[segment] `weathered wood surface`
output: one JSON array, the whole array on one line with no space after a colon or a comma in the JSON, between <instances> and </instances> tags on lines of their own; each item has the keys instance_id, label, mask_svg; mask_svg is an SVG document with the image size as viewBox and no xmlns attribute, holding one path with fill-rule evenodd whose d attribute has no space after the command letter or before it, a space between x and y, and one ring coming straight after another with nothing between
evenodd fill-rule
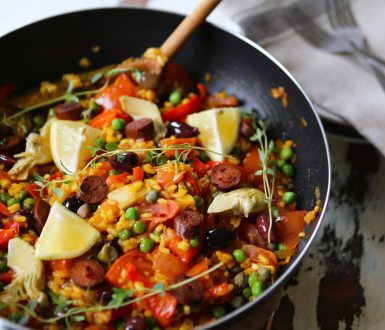
<instances>
[{"instance_id":1,"label":"weathered wood surface","mask_svg":"<svg viewBox=\"0 0 385 330\"><path fill-rule=\"evenodd\" d=\"M351 144L330 138L333 174L331 198L324 222L315 242L297 274L290 283L273 320L272 329L276 330L319 329L323 330L344 329L385 329L385 241L385 160L372 146Z\"/></svg>"}]
</instances>

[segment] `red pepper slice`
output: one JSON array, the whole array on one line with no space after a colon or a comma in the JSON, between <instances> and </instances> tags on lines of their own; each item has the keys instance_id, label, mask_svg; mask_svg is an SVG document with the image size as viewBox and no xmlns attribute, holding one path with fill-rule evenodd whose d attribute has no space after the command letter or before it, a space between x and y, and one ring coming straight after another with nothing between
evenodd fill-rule
<instances>
[{"instance_id":1,"label":"red pepper slice","mask_svg":"<svg viewBox=\"0 0 385 330\"><path fill-rule=\"evenodd\" d=\"M31 184L26 187L27 192L31 195L29 196L31 196L36 200L40 198L40 194L38 190L40 187L36 184Z\"/></svg>"},{"instance_id":2,"label":"red pepper slice","mask_svg":"<svg viewBox=\"0 0 385 330\"><path fill-rule=\"evenodd\" d=\"M106 182L108 186L112 184L123 182L126 179L129 174L128 172L123 172L123 173L115 175L108 176L106 180Z\"/></svg>"},{"instance_id":3,"label":"red pepper slice","mask_svg":"<svg viewBox=\"0 0 385 330\"><path fill-rule=\"evenodd\" d=\"M0 202L0 213L8 217L11 214L6 205Z\"/></svg>"},{"instance_id":4,"label":"red pepper slice","mask_svg":"<svg viewBox=\"0 0 385 330\"><path fill-rule=\"evenodd\" d=\"M166 121L183 121L186 117L187 116L200 110L202 106L202 100L200 96L196 95L194 95L189 99L187 103L183 103L175 107L168 110L162 114L163 119Z\"/></svg>"},{"instance_id":5,"label":"red pepper slice","mask_svg":"<svg viewBox=\"0 0 385 330\"><path fill-rule=\"evenodd\" d=\"M201 83L198 83L197 86L197 88L199 92L200 96L203 102L206 98L207 98L208 94L206 87Z\"/></svg>"},{"instance_id":6,"label":"red pepper slice","mask_svg":"<svg viewBox=\"0 0 385 330\"><path fill-rule=\"evenodd\" d=\"M144 177L144 173L141 167L139 166L134 168L133 169L133 176L135 181L142 181Z\"/></svg>"},{"instance_id":7,"label":"red pepper slice","mask_svg":"<svg viewBox=\"0 0 385 330\"><path fill-rule=\"evenodd\" d=\"M202 177L206 174L207 170L205 163L204 163L198 158L194 158L193 163L192 161L192 165L193 171L199 176L197 177Z\"/></svg>"},{"instance_id":8,"label":"red pepper slice","mask_svg":"<svg viewBox=\"0 0 385 330\"><path fill-rule=\"evenodd\" d=\"M119 109L115 109L115 108L103 112L93 118L88 124L93 127L98 128L102 128L105 126L110 126L112 123L113 119L118 118L125 119L123 120L127 123L132 120L131 116L130 116L121 110Z\"/></svg>"},{"instance_id":9,"label":"red pepper slice","mask_svg":"<svg viewBox=\"0 0 385 330\"><path fill-rule=\"evenodd\" d=\"M0 247L3 248L7 248L9 240L13 238L19 234L20 228L18 223L14 221L10 221L4 224L4 229L0 229Z\"/></svg>"},{"instance_id":10,"label":"red pepper slice","mask_svg":"<svg viewBox=\"0 0 385 330\"><path fill-rule=\"evenodd\" d=\"M185 180L190 183L191 186L193 190L194 195L200 196L200 188L197 181L190 173L186 172L184 176Z\"/></svg>"}]
</instances>

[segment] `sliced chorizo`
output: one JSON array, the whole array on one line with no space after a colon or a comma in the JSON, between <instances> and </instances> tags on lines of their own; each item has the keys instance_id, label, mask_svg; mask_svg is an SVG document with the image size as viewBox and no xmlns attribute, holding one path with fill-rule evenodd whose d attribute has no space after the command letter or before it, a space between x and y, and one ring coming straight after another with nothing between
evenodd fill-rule
<instances>
[{"instance_id":1,"label":"sliced chorizo","mask_svg":"<svg viewBox=\"0 0 385 330\"><path fill-rule=\"evenodd\" d=\"M178 302L184 305L192 305L201 303L203 299L205 290L203 284L199 280L195 280L195 281L185 284L175 289L171 292L174 297L178 300ZM176 278L175 284L182 281L188 279L188 276L182 275Z\"/></svg>"},{"instance_id":2,"label":"sliced chorizo","mask_svg":"<svg viewBox=\"0 0 385 330\"><path fill-rule=\"evenodd\" d=\"M36 202L32 211L34 220L34 226L37 232L40 234L47 220L50 210L50 204L40 197Z\"/></svg>"},{"instance_id":3,"label":"sliced chorizo","mask_svg":"<svg viewBox=\"0 0 385 330\"><path fill-rule=\"evenodd\" d=\"M81 113L83 109L82 106L78 103L62 103L64 104L60 104L55 107L55 112L56 116L58 119L67 120L80 120L81 118Z\"/></svg>"},{"instance_id":4,"label":"sliced chorizo","mask_svg":"<svg viewBox=\"0 0 385 330\"><path fill-rule=\"evenodd\" d=\"M154 138L155 132L155 128L152 119L148 118L140 118L142 119L135 120L127 124L125 128L125 133L127 137L128 138L137 139L150 140Z\"/></svg>"},{"instance_id":5,"label":"sliced chorizo","mask_svg":"<svg viewBox=\"0 0 385 330\"><path fill-rule=\"evenodd\" d=\"M92 204L101 202L107 195L109 191L108 192L108 187L104 179L98 176L87 176L83 181L80 187L80 195L79 197L81 201Z\"/></svg>"},{"instance_id":6,"label":"sliced chorizo","mask_svg":"<svg viewBox=\"0 0 385 330\"><path fill-rule=\"evenodd\" d=\"M199 212L192 210L183 210L175 219L175 230L178 235L185 239L192 239L198 237L200 233L200 228L203 220L203 216Z\"/></svg>"},{"instance_id":7,"label":"sliced chorizo","mask_svg":"<svg viewBox=\"0 0 385 330\"><path fill-rule=\"evenodd\" d=\"M80 287L86 288L87 287L92 287L102 283L104 279L105 271L102 265L98 261L89 259L79 260L75 262L72 266L70 270L70 275L74 283Z\"/></svg>"},{"instance_id":8,"label":"sliced chorizo","mask_svg":"<svg viewBox=\"0 0 385 330\"><path fill-rule=\"evenodd\" d=\"M210 179L211 183L219 189L225 191L235 187L240 183L242 177L242 173L240 169L236 165L228 164L220 164L215 166L212 170L210 175Z\"/></svg>"}]
</instances>

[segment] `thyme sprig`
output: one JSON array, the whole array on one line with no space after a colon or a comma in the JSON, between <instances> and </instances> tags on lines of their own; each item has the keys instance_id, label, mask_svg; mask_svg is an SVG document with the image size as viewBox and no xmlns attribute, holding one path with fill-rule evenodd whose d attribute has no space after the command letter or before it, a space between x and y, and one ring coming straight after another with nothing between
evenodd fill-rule
<instances>
[{"instance_id":1,"label":"thyme sprig","mask_svg":"<svg viewBox=\"0 0 385 330\"><path fill-rule=\"evenodd\" d=\"M39 190L41 194L45 188L52 187L53 192L59 197L63 196L62 190L54 185L62 183L69 184L73 179L78 183L80 175L90 168L95 168L98 160L105 159L106 157L110 157L114 155L121 155L129 151L140 153L145 152L146 155L143 161L145 163L150 163L154 162L158 165L164 164L164 157L168 159L165 154L168 151L174 151L176 159L172 160L175 164L177 170L179 170L181 162L186 162L189 153L193 150L199 150L212 153L218 155L220 155L228 159L235 158L231 155L227 155L199 146L193 146L187 143L182 144L175 144L168 147L146 148L128 150L118 149L108 151L104 149L92 146L86 146L91 152L92 159L78 172L73 172L69 170L62 164L65 170L64 173L67 177L59 180L48 180L37 174L35 174L35 184L39 185Z\"/></svg>"},{"instance_id":2,"label":"thyme sprig","mask_svg":"<svg viewBox=\"0 0 385 330\"><path fill-rule=\"evenodd\" d=\"M195 276L174 284L172 284L166 287L160 283L155 284L152 288L137 289L129 290L114 288L113 292L114 292L112 299L108 305L101 305L97 304L87 307L73 307L66 310L68 311L62 312L59 316L48 318L44 318L36 314L35 308L17 303L13 305L18 307L38 321L44 323L54 323L62 319L65 319L67 324L74 320L80 321L84 319L80 314L88 312L98 312L124 307L159 294L159 295L164 296L167 292L185 285L209 274L219 268L225 263L219 262L207 270ZM136 294L143 294L131 299ZM70 301L65 301L66 303Z\"/></svg>"},{"instance_id":3,"label":"thyme sprig","mask_svg":"<svg viewBox=\"0 0 385 330\"><path fill-rule=\"evenodd\" d=\"M274 149L275 145L273 140L269 140L267 134L269 123L260 119L255 126L256 133L249 139L252 141L257 141L259 144L258 152L261 163L262 169L256 172L255 175L262 175L263 179L263 184L265 197L265 201L268 207L269 220L268 239L268 243L271 244L271 235L273 220L272 201L274 192L274 188L276 176L276 167L275 163L270 161L270 156ZM271 180L269 177L270 174Z\"/></svg>"},{"instance_id":4,"label":"thyme sprig","mask_svg":"<svg viewBox=\"0 0 385 330\"><path fill-rule=\"evenodd\" d=\"M69 83L66 92L62 95L58 97L35 104L20 111L10 116L3 116L1 123L9 126L12 125L12 121L21 116L32 111L37 109L55 104L63 101L68 102L77 102L79 101L78 97L83 96L93 95L98 93L105 89L109 84L112 78L121 73L136 70L132 67L122 68L114 68L108 71L104 75L106 80L102 87L97 89L75 92L73 91L74 87L72 80ZM103 74L97 73L91 78L91 82L95 83L103 77Z\"/></svg>"}]
</instances>

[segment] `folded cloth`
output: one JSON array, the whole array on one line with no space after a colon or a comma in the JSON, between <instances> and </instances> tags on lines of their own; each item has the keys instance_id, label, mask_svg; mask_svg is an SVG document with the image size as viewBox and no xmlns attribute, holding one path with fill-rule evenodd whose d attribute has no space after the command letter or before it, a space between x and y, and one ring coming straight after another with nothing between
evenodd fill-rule
<instances>
[{"instance_id":1,"label":"folded cloth","mask_svg":"<svg viewBox=\"0 0 385 330\"><path fill-rule=\"evenodd\" d=\"M245 0L241 1L225 0L220 8L223 14L231 17L243 27L246 35L265 48L285 66L299 82L314 102L342 117L354 127L385 156L385 93L380 84L366 64L353 55L332 54L313 46L300 37L287 22L281 8L295 2L291 0ZM383 14L385 10L385 0L358 0L352 2L353 10L358 23L368 41L371 51L376 54L384 56L385 52L385 40ZM323 26L328 24L325 15L324 1L313 0L300 2L301 6Z\"/></svg>"}]
</instances>

